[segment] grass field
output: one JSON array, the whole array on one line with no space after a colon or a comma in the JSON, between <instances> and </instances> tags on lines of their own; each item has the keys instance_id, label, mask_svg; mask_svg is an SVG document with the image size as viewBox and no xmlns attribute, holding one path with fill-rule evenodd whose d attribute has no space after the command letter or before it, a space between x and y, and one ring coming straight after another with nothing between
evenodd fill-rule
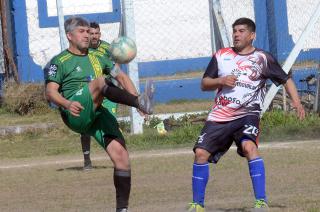
<instances>
[{"instance_id":1,"label":"grass field","mask_svg":"<svg viewBox=\"0 0 320 212\"><path fill-rule=\"evenodd\" d=\"M70 131L62 122L57 112L51 111L47 113L33 114L22 116L0 110L0 126L4 126L37 123L54 123L56 127L43 131L32 131L18 135L0 136L0 211L86 211L106 211L114 212L115 200L113 181L113 169L111 161L107 158L104 151L92 140L92 154L95 170L88 172L82 172L82 158L79 135ZM320 148L320 140L311 140L320 138L320 117L316 114L310 115L303 122L299 122L294 116L278 111L265 114L262 120L261 152L266 164L267 186L267 191L271 207L269 211L320 212L320 178L319 174ZM123 128L132 160L133 182L130 203L130 212L146 212L150 211L159 212L180 212L185 211L187 204L191 199L191 174L193 157L192 146L200 131L203 123L192 123L188 120L180 120L177 127L164 136L158 135L152 126L146 127L143 135L131 135L126 132L128 126ZM211 169L211 176L208 186L206 204L207 212L216 211L240 211L245 212L250 210L253 204L253 196L246 160L239 157L232 148L223 158L218 165ZM205 102L195 102L191 104L182 101L172 103L168 105L157 105L158 112L177 109L182 104L189 106L184 108L184 112L195 108L199 110L209 103ZM300 142L301 139L309 141Z\"/></svg>"},{"instance_id":2,"label":"grass field","mask_svg":"<svg viewBox=\"0 0 320 212\"><path fill-rule=\"evenodd\" d=\"M114 211L115 199L112 176L113 172L112 164L101 151L93 155L94 170L87 172L82 171L82 160L81 155L44 156L39 158L28 158L4 160L0 160L0 211ZM320 211L320 178L319 174L320 148L320 140L313 141L272 143L261 145L261 152L266 164L267 188L270 205L270 211L302 211L313 212ZM130 204L132 212L146 212L150 211L159 212L165 211L172 212L185 211L185 208L191 197L191 172L193 157L190 146L186 148L173 150L131 151L133 182ZM246 160L237 156L235 149L231 149L214 168L210 168L210 179L208 185L206 203L208 211L249 211L253 203L253 198ZM25 146L26 152L29 146Z\"/></svg>"}]
</instances>

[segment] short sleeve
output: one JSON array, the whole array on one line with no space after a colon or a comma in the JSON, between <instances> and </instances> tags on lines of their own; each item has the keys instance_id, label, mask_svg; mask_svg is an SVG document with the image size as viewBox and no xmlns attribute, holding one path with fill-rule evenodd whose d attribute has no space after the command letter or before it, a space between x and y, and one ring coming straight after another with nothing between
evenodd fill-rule
<instances>
[{"instance_id":1,"label":"short sleeve","mask_svg":"<svg viewBox=\"0 0 320 212\"><path fill-rule=\"evenodd\" d=\"M288 80L289 76L282 68L278 62L271 54L267 53L266 52L267 64L266 69L264 73L263 72L264 77L265 77L271 80L274 84L278 86L285 83Z\"/></svg>"},{"instance_id":2,"label":"short sleeve","mask_svg":"<svg viewBox=\"0 0 320 212\"><path fill-rule=\"evenodd\" d=\"M203 78L208 77L213 78L217 78L218 76L218 63L215 55L214 55L211 60L209 64L206 69L205 74L204 72Z\"/></svg>"},{"instance_id":3,"label":"short sleeve","mask_svg":"<svg viewBox=\"0 0 320 212\"><path fill-rule=\"evenodd\" d=\"M46 66L44 69L44 71L45 79L46 83L53 81L51 82L57 82L55 83L61 84L62 82L63 71L61 63L55 58L53 58Z\"/></svg>"}]
</instances>

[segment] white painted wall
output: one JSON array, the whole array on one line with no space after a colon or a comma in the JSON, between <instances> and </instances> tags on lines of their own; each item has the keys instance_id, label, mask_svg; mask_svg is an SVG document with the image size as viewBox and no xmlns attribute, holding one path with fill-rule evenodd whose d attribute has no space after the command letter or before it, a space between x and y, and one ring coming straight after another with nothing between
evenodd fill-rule
<instances>
[{"instance_id":1,"label":"white painted wall","mask_svg":"<svg viewBox=\"0 0 320 212\"><path fill-rule=\"evenodd\" d=\"M58 27L52 28L39 28L38 9L37 0L26 0L28 25L30 54L33 58L35 63L43 67L53 56L57 54L61 51L60 46L59 34ZM111 0L97 0L93 3L88 1L82 0L69 0L67 1L63 1L64 7L64 12L66 15L81 14L91 13L108 12L112 11L112 7ZM102 39L111 42L114 38L118 36L119 30L119 23L112 24L102 24L100 25L102 32ZM55 2L57 0L48 0L48 16L56 16L57 11ZM77 2L76 4L73 2Z\"/></svg>"},{"instance_id":2,"label":"white painted wall","mask_svg":"<svg viewBox=\"0 0 320 212\"><path fill-rule=\"evenodd\" d=\"M201 57L211 56L210 31L208 0L135 0L134 5L136 37L136 41L138 48L138 62L143 61L147 61ZM47 63L49 59L60 52L59 35L58 28L39 28L37 0L26 0L28 25L30 53L36 63L43 66ZM287 0L288 4L289 32L292 36L293 40L297 41L303 29L317 4L320 0ZM245 16L254 19L253 0L221 0L222 13L231 39L231 25L235 19ZM67 0L63 1L65 14L69 15L112 11L112 7L111 0L97 0L93 1L81 0ZM102 34L102 39L106 40L110 42L118 35L119 29L119 23L115 24L101 24ZM320 19L315 29L305 46L307 48L320 48L320 38L318 30L320 29ZM49 16L56 16L56 11L55 4L56 0L48 0L48 12Z\"/></svg>"}]
</instances>

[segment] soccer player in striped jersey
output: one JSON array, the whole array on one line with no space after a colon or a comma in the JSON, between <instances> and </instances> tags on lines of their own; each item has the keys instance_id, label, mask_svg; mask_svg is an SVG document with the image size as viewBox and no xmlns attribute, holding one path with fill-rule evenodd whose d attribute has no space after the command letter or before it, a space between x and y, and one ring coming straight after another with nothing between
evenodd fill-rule
<instances>
[{"instance_id":1,"label":"soccer player in striped jersey","mask_svg":"<svg viewBox=\"0 0 320 212\"><path fill-rule=\"evenodd\" d=\"M233 40L233 47L221 49L214 54L203 76L201 87L203 91L210 91L217 90L216 96L211 110L207 118L206 122L194 147L195 158L193 166L192 186L193 194L193 200L188 211L204 212L205 191L209 176L209 163L216 163L228 150L234 141L236 145L238 154L247 159L255 197L254 208L268 208L265 187L265 174L264 161L260 156L258 150L258 139L260 131L259 123L262 107L266 92L266 81L269 79L277 85L283 85L290 96L292 100L293 107L296 107L298 118L303 119L305 115L304 109L301 103L294 83L289 74L286 74L273 56L269 53L263 50L254 47L252 43L256 36L255 31L256 27L254 22L250 19L246 18L240 18L235 21L232 26L233 30L232 36Z\"/></svg>"}]
</instances>

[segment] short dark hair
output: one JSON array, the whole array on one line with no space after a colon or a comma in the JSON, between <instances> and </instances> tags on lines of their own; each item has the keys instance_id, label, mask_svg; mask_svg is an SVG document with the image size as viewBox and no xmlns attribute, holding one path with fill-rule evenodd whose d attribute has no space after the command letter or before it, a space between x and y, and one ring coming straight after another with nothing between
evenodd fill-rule
<instances>
[{"instance_id":1,"label":"short dark hair","mask_svg":"<svg viewBox=\"0 0 320 212\"><path fill-rule=\"evenodd\" d=\"M89 22L85 19L79 16L73 16L69 18L64 22L64 24L65 32L67 33L72 31L77 27L82 26L89 27Z\"/></svg>"},{"instance_id":2,"label":"short dark hair","mask_svg":"<svg viewBox=\"0 0 320 212\"><path fill-rule=\"evenodd\" d=\"M250 31L255 32L256 30L256 26L254 22L253 20L252 22L252 20L248 18L243 17L238 19L232 24L233 29L236 25L247 25Z\"/></svg>"},{"instance_id":3,"label":"short dark hair","mask_svg":"<svg viewBox=\"0 0 320 212\"><path fill-rule=\"evenodd\" d=\"M95 29L99 28L100 30L100 27L98 23L96 22L90 22L90 28L94 28Z\"/></svg>"}]
</instances>

